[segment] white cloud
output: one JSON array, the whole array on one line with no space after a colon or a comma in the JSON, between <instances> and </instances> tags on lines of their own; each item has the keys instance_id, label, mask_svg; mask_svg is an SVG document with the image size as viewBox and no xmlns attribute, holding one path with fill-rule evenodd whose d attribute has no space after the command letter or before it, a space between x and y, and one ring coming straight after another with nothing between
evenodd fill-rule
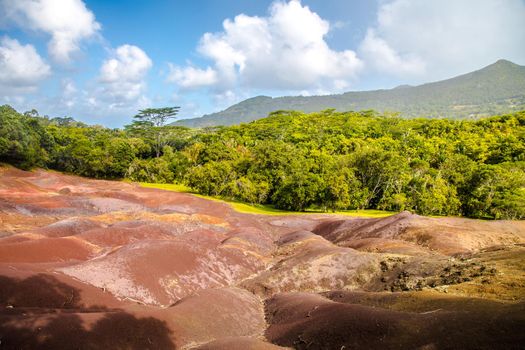
<instances>
[{"instance_id":1,"label":"white cloud","mask_svg":"<svg viewBox=\"0 0 525 350\"><path fill-rule=\"evenodd\" d=\"M100 75L99 79L103 86L101 94L101 98L112 101L116 104L124 103L138 98L143 99L142 94L145 88L145 78L152 65L152 61L144 51L137 46L129 45L122 45L115 50L114 57L109 59L104 62L100 70Z\"/></svg>"},{"instance_id":2,"label":"white cloud","mask_svg":"<svg viewBox=\"0 0 525 350\"><path fill-rule=\"evenodd\" d=\"M35 89L38 83L50 75L50 68L39 55L33 46L28 44L24 45L20 44L17 40L7 37L3 37L0 41L0 85L2 93L6 94L10 89L10 92L29 92Z\"/></svg>"},{"instance_id":3,"label":"white cloud","mask_svg":"<svg viewBox=\"0 0 525 350\"><path fill-rule=\"evenodd\" d=\"M425 71L425 64L419 57L407 54L402 57L399 53L392 49L386 41L376 35L374 29L369 29L367 34L360 47L360 52L365 59L366 63L373 66L376 70L398 76L413 75L422 75Z\"/></svg>"},{"instance_id":4,"label":"white cloud","mask_svg":"<svg viewBox=\"0 0 525 350\"><path fill-rule=\"evenodd\" d=\"M307 90L316 90L322 88L338 89L342 86L348 86L363 65L353 50L333 51L324 39L330 30L330 23L321 18L298 0L287 2L276 1L271 5L269 17L253 17L242 14L237 16L232 20L224 20L222 32L203 34L198 49L200 54L213 62L213 67L209 67L204 70L192 67L178 68L171 78L181 86L187 88L194 87L211 86L220 93L239 87L248 88L296 91Z\"/></svg>"},{"instance_id":5,"label":"white cloud","mask_svg":"<svg viewBox=\"0 0 525 350\"><path fill-rule=\"evenodd\" d=\"M61 82L61 86L60 105L64 106L68 108L71 108L76 105L77 101L77 93L78 91L73 80L69 78L64 78Z\"/></svg>"},{"instance_id":6,"label":"white cloud","mask_svg":"<svg viewBox=\"0 0 525 350\"><path fill-rule=\"evenodd\" d=\"M207 67L205 70L191 66L181 68L177 66L170 64L169 66L170 72L168 76L168 81L175 82L180 86L184 88L196 88L215 84L218 80L216 71L211 68L212 67Z\"/></svg>"},{"instance_id":7,"label":"white cloud","mask_svg":"<svg viewBox=\"0 0 525 350\"><path fill-rule=\"evenodd\" d=\"M237 93L231 90L227 90L219 93L216 93L213 97L214 103L216 108L221 109L225 109L232 105L237 103L249 97L247 94Z\"/></svg>"},{"instance_id":8,"label":"white cloud","mask_svg":"<svg viewBox=\"0 0 525 350\"><path fill-rule=\"evenodd\" d=\"M474 2L469 0L395 0L382 3L377 14L377 25L370 28L359 49L360 54L371 68L388 74L418 76L420 80L441 79L480 68L502 58L508 59L519 63L525 63L525 31L522 26L525 21L525 3L521 0L478 0Z\"/></svg>"},{"instance_id":9,"label":"white cloud","mask_svg":"<svg viewBox=\"0 0 525 350\"><path fill-rule=\"evenodd\" d=\"M102 26L95 20L94 15L81 0L0 0L0 13L13 22L22 28L31 30L44 32L50 35L51 39L48 43L48 50L55 61L62 63L66 63L71 60L71 56L74 52L78 51L81 41L95 36Z\"/></svg>"}]
</instances>

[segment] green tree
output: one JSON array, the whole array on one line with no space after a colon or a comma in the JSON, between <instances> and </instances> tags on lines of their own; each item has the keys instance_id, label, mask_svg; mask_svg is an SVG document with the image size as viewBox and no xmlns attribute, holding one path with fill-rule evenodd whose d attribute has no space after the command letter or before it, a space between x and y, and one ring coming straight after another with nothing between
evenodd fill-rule
<instances>
[{"instance_id":1,"label":"green tree","mask_svg":"<svg viewBox=\"0 0 525 350\"><path fill-rule=\"evenodd\" d=\"M48 160L49 154L54 146L54 142L42 124L39 118L20 114L9 106L5 105L0 107L0 162L5 162L26 169L36 166L44 166Z\"/></svg>"},{"instance_id":2,"label":"green tree","mask_svg":"<svg viewBox=\"0 0 525 350\"><path fill-rule=\"evenodd\" d=\"M143 110L139 110L139 113L133 117L134 120L130 126L128 126L128 130L132 130L137 132L141 132L145 135L154 135L154 147L156 154L156 158L160 157L161 151L165 143L165 136L166 132L164 128L167 122L171 119L175 119L181 107L165 107L163 108L148 108Z\"/></svg>"},{"instance_id":3,"label":"green tree","mask_svg":"<svg viewBox=\"0 0 525 350\"><path fill-rule=\"evenodd\" d=\"M525 162L518 162L516 163L506 163L495 165L479 165L470 182L470 196L465 203L465 215L475 217L488 217L508 219L519 219L525 217Z\"/></svg>"},{"instance_id":4,"label":"green tree","mask_svg":"<svg viewBox=\"0 0 525 350\"><path fill-rule=\"evenodd\" d=\"M218 196L228 195L228 188L232 180L236 178L236 174L232 165L230 162L217 162L213 161L205 164L194 167L186 174L186 184L200 193L207 195Z\"/></svg>"}]
</instances>

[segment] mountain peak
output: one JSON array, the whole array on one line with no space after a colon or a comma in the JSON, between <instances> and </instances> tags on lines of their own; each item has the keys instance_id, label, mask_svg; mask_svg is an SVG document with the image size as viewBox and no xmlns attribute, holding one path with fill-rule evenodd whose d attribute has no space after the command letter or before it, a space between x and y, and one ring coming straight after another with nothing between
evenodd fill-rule
<instances>
[{"instance_id":1,"label":"mountain peak","mask_svg":"<svg viewBox=\"0 0 525 350\"><path fill-rule=\"evenodd\" d=\"M232 106L223 111L204 116L200 118L178 121L176 125L183 125L195 127L239 124L266 117L270 113L277 110L299 110L307 113L330 109L341 111L354 111L374 109L379 112L388 111L400 112L403 117L466 118L475 118L498 114L502 114L525 109L525 67L504 59L500 59L484 68L449 79L416 86L401 85L393 89L385 90L347 92L343 94L305 97L301 96L288 96L276 98L265 96L257 96Z\"/></svg>"},{"instance_id":2,"label":"mountain peak","mask_svg":"<svg viewBox=\"0 0 525 350\"><path fill-rule=\"evenodd\" d=\"M514 68L519 67L521 66L508 60L503 59L499 59L499 60L492 64L484 68Z\"/></svg>"},{"instance_id":3,"label":"mountain peak","mask_svg":"<svg viewBox=\"0 0 525 350\"><path fill-rule=\"evenodd\" d=\"M393 88L394 89L398 89L396 90L403 89L411 88L414 86L407 84L401 84L403 85L399 85Z\"/></svg>"},{"instance_id":4,"label":"mountain peak","mask_svg":"<svg viewBox=\"0 0 525 350\"><path fill-rule=\"evenodd\" d=\"M512 65L516 65L516 64L512 62L505 59L500 59L493 64L498 65L507 65L511 64Z\"/></svg>"}]
</instances>

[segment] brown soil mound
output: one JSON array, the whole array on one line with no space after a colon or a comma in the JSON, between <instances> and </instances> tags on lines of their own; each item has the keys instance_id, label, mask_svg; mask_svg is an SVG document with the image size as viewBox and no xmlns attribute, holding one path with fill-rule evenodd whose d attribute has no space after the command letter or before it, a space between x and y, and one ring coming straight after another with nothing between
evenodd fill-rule
<instances>
[{"instance_id":1,"label":"brown soil mound","mask_svg":"<svg viewBox=\"0 0 525 350\"><path fill-rule=\"evenodd\" d=\"M98 251L97 247L92 246L83 241L73 238L43 238L41 239L17 242L13 243L0 244L0 262L21 263L68 262L74 262L86 260L95 255Z\"/></svg>"},{"instance_id":2,"label":"brown soil mound","mask_svg":"<svg viewBox=\"0 0 525 350\"><path fill-rule=\"evenodd\" d=\"M377 238L364 238L362 239L353 239L339 244L339 245L362 251L380 253L386 253L408 255L415 256L432 254L432 251L413 242L409 242L401 240Z\"/></svg>"},{"instance_id":3,"label":"brown soil mound","mask_svg":"<svg viewBox=\"0 0 525 350\"><path fill-rule=\"evenodd\" d=\"M439 294L431 291L415 292L396 292L392 293L380 292L333 291L322 293L322 296L339 303L352 304L356 304L398 311L403 311L417 313L427 313L432 311L473 312L483 310L488 313L500 309L513 306L511 304L478 298L468 298L445 294Z\"/></svg>"},{"instance_id":4,"label":"brown soil mound","mask_svg":"<svg viewBox=\"0 0 525 350\"><path fill-rule=\"evenodd\" d=\"M49 237L60 237L73 236L81 233L86 231L102 227L101 223L96 222L85 218L69 218L64 220L59 221L47 226L36 229L31 231L31 233Z\"/></svg>"},{"instance_id":5,"label":"brown soil mound","mask_svg":"<svg viewBox=\"0 0 525 350\"><path fill-rule=\"evenodd\" d=\"M281 347L273 344L256 339L248 337L226 337L195 348L197 350L268 350L291 349L289 348Z\"/></svg>"},{"instance_id":6,"label":"brown soil mound","mask_svg":"<svg viewBox=\"0 0 525 350\"><path fill-rule=\"evenodd\" d=\"M300 349L383 348L519 348L523 343L525 287L525 222L490 222L452 218L426 218L404 212L384 219L362 219L328 215L270 216L237 213L227 204L180 193L144 188L129 183L92 180L45 171L27 172L0 166L0 348L11 349L114 349L277 349L284 345Z\"/></svg>"},{"instance_id":7,"label":"brown soil mound","mask_svg":"<svg viewBox=\"0 0 525 350\"><path fill-rule=\"evenodd\" d=\"M270 254L275 248L273 241L266 233L259 229L252 227L248 227L246 228L233 230L229 233L229 237L222 242L222 246L237 247L246 251L251 251L255 252L259 254Z\"/></svg>"},{"instance_id":8,"label":"brown soil mound","mask_svg":"<svg viewBox=\"0 0 525 350\"><path fill-rule=\"evenodd\" d=\"M420 218L419 216L406 211L401 213L384 218L373 219L359 218L355 218L347 220L341 220L329 221L321 224L315 228L314 232L333 242L338 243L356 238L377 238L394 239L398 237L401 233L405 231L410 224Z\"/></svg>"},{"instance_id":9,"label":"brown soil mound","mask_svg":"<svg viewBox=\"0 0 525 350\"><path fill-rule=\"evenodd\" d=\"M165 322L147 315L143 317L139 314L118 310L58 313L54 312L46 313L33 313L29 310L17 310L7 313L0 313L0 336L2 340L2 347L6 349L176 349L172 333Z\"/></svg>"},{"instance_id":10,"label":"brown soil mound","mask_svg":"<svg viewBox=\"0 0 525 350\"><path fill-rule=\"evenodd\" d=\"M235 288L205 289L191 296L184 298L168 309L156 311L159 319L166 319L169 326L177 336L177 344L181 346L196 345L202 344L225 337L247 336L254 337L262 335L266 327L263 305L259 299L252 294L244 290Z\"/></svg>"},{"instance_id":11,"label":"brown soil mound","mask_svg":"<svg viewBox=\"0 0 525 350\"><path fill-rule=\"evenodd\" d=\"M291 346L297 349L334 349L355 348L378 349L401 349L405 348L436 349L452 348L465 349L518 349L525 339L525 335L520 330L525 324L525 304L511 305L502 305L496 310L481 310L466 312L435 310L419 313L397 311L375 307L335 302L316 295L297 293L277 295L267 301L266 310L268 321L270 325L266 333L267 338L278 345Z\"/></svg>"},{"instance_id":12,"label":"brown soil mound","mask_svg":"<svg viewBox=\"0 0 525 350\"><path fill-rule=\"evenodd\" d=\"M143 240L129 244L108 255L76 265L59 269L64 273L91 284L106 289L120 298L127 298L154 305L168 305L201 289L220 287L230 285L264 267L255 256L245 256L241 250L224 247L220 247L221 238L216 232L203 230L194 233L194 240L189 233L184 240Z\"/></svg>"},{"instance_id":13,"label":"brown soil mound","mask_svg":"<svg viewBox=\"0 0 525 350\"><path fill-rule=\"evenodd\" d=\"M110 294L100 289L74 280L64 275L45 273L41 272L37 273L29 271L15 270L0 266L0 310L5 311L32 308L34 312L38 312L37 308L44 310L67 309L95 310L121 307L124 305Z\"/></svg>"},{"instance_id":14,"label":"brown soil mound","mask_svg":"<svg viewBox=\"0 0 525 350\"><path fill-rule=\"evenodd\" d=\"M258 298L243 290L231 289L206 290L184 299L168 309L160 309L122 304L112 308L101 306L86 306L83 299L84 291L45 275L39 275L21 279L2 279L8 285L0 287L0 301L7 306L0 311L0 338L4 349L64 349L74 348L107 349L119 348L128 349L164 349L187 348L225 337L230 338L238 337L242 339L260 337L266 328L263 307ZM47 287L45 291L35 291L36 286Z\"/></svg>"},{"instance_id":15,"label":"brown soil mound","mask_svg":"<svg viewBox=\"0 0 525 350\"><path fill-rule=\"evenodd\" d=\"M491 246L525 243L525 222L513 221L487 221L453 218L427 218L405 212L385 218L375 219L358 219L325 221L316 227L314 232L339 245L346 246L354 246L356 241L360 241L364 239L374 239L397 240L414 243L420 246L449 255L478 251Z\"/></svg>"},{"instance_id":16,"label":"brown soil mound","mask_svg":"<svg viewBox=\"0 0 525 350\"><path fill-rule=\"evenodd\" d=\"M121 246L146 239L155 239L153 240L168 239L172 238L169 231L163 230L161 227L142 225L134 228L116 227L109 227L93 229L83 233L78 237L95 245L106 247L116 247Z\"/></svg>"},{"instance_id":17,"label":"brown soil mound","mask_svg":"<svg viewBox=\"0 0 525 350\"><path fill-rule=\"evenodd\" d=\"M270 296L277 292L294 291L321 291L340 288L351 289L359 288L365 283L380 273L379 258L374 255L359 252L353 249L339 247L317 235L303 231L286 234L278 241L279 245L275 258L276 262L270 269L262 272L252 279L244 281L242 285L249 290L264 296Z\"/></svg>"}]
</instances>

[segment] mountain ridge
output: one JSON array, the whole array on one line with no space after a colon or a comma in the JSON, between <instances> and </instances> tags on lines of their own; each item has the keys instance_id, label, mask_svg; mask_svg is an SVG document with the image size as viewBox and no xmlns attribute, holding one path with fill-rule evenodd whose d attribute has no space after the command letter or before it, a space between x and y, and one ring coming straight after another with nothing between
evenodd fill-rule
<instances>
[{"instance_id":1,"label":"mountain ridge","mask_svg":"<svg viewBox=\"0 0 525 350\"><path fill-rule=\"evenodd\" d=\"M341 94L314 96L286 96L282 97L256 96L237 103L222 111L197 118L178 120L174 125L197 127L232 125L264 118L270 113L277 110L299 110L305 112L314 112L331 108L341 111L374 109L380 112L399 112L402 117L414 118L412 117L471 119L525 109L525 67L502 59L481 69L444 80L413 86L404 84L391 89L346 92Z\"/></svg>"}]
</instances>

